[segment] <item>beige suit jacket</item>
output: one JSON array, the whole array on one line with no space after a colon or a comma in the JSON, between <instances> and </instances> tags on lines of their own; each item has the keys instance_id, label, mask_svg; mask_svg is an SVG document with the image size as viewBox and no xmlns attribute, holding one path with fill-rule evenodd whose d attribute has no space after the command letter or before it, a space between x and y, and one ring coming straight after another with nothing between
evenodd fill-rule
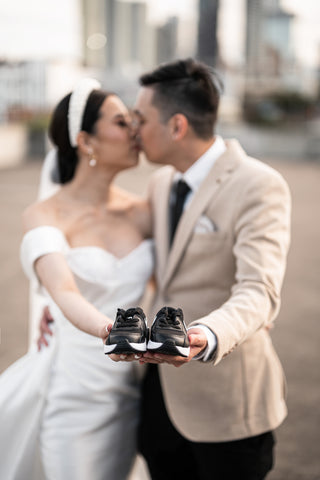
<instances>
[{"instance_id":1,"label":"beige suit jacket","mask_svg":"<svg viewBox=\"0 0 320 480\"><path fill-rule=\"evenodd\" d=\"M168 201L174 171L173 167L163 167L153 175L150 185L150 197L154 212L154 232L156 243L156 267L157 293L153 307L153 315L164 305L183 308L187 325L205 324L217 335L218 345L215 357L211 362L192 361L180 368L162 364L160 368L160 377L168 414L176 428L187 438L194 441L225 441L249 437L277 427L286 416L285 381L281 366L272 344L268 330L279 311L281 287L284 275L290 234L290 195L287 185L279 173L263 163L248 157L236 140L226 141L227 150L217 161L182 216L170 252L168 242ZM203 214L215 227L211 232L197 232L196 223Z\"/></svg>"}]
</instances>

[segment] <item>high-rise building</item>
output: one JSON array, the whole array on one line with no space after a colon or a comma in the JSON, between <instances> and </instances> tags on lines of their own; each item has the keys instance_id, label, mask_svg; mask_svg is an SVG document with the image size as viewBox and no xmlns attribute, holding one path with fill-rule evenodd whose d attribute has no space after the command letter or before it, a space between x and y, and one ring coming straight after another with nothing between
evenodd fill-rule
<instances>
[{"instance_id":1,"label":"high-rise building","mask_svg":"<svg viewBox=\"0 0 320 480\"><path fill-rule=\"evenodd\" d=\"M282 72L290 66L291 57L290 42L290 29L293 16L280 8L279 0L247 0L247 25L246 52L247 78L262 79L260 80L273 78L281 76Z\"/></svg>"},{"instance_id":2,"label":"high-rise building","mask_svg":"<svg viewBox=\"0 0 320 480\"><path fill-rule=\"evenodd\" d=\"M218 16L219 0L199 0L199 12L198 37L197 58L209 65L214 66L217 64L219 52L218 47L217 30Z\"/></svg>"},{"instance_id":3,"label":"high-rise building","mask_svg":"<svg viewBox=\"0 0 320 480\"><path fill-rule=\"evenodd\" d=\"M247 24L246 47L247 71L248 75L258 75L260 70L260 61L262 46L262 37L261 35L263 19L263 9L262 0L247 0Z\"/></svg>"},{"instance_id":4,"label":"high-rise building","mask_svg":"<svg viewBox=\"0 0 320 480\"><path fill-rule=\"evenodd\" d=\"M81 0L82 6L83 30L83 57L85 66L99 68L106 68L107 64L112 63L112 51L110 51L110 42L112 45L113 29L113 22L111 21L115 0Z\"/></svg>"},{"instance_id":5,"label":"high-rise building","mask_svg":"<svg viewBox=\"0 0 320 480\"><path fill-rule=\"evenodd\" d=\"M116 1L116 7L114 43L113 48L115 59L113 66L119 71L130 69L130 68L139 71L150 67L154 64L156 52L155 43L155 30L147 21L147 7L146 3L140 2L121 0Z\"/></svg>"},{"instance_id":6,"label":"high-rise building","mask_svg":"<svg viewBox=\"0 0 320 480\"><path fill-rule=\"evenodd\" d=\"M178 30L178 17L170 17L164 24L158 27L157 32L157 64L173 60L175 58L177 50Z\"/></svg>"},{"instance_id":7,"label":"high-rise building","mask_svg":"<svg viewBox=\"0 0 320 480\"><path fill-rule=\"evenodd\" d=\"M90 67L115 72L123 71L133 65L139 65L143 68L147 68L154 63L155 54L154 41L154 33L153 29L147 22L147 6L144 2L121 0L82 0L83 10L84 54L85 64Z\"/></svg>"}]
</instances>

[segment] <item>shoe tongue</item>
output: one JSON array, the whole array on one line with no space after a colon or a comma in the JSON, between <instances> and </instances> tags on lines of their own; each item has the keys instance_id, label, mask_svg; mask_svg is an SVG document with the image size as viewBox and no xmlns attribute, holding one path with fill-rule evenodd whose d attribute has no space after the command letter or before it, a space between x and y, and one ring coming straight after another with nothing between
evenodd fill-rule
<instances>
[{"instance_id":1,"label":"shoe tongue","mask_svg":"<svg viewBox=\"0 0 320 480\"><path fill-rule=\"evenodd\" d=\"M132 308L133 309L126 310L118 309L118 325L120 328L124 328L132 326L136 326L138 321L138 317L135 316L136 312L137 314L136 309Z\"/></svg>"},{"instance_id":2,"label":"shoe tongue","mask_svg":"<svg viewBox=\"0 0 320 480\"><path fill-rule=\"evenodd\" d=\"M159 316L168 316L170 312L171 309L172 311L172 308L170 307L165 307L167 306L163 307L162 307L158 313Z\"/></svg>"},{"instance_id":3,"label":"shoe tongue","mask_svg":"<svg viewBox=\"0 0 320 480\"><path fill-rule=\"evenodd\" d=\"M177 321L176 316L173 309L170 311L169 311L161 313L159 317L159 321L162 326L169 325L175 327L179 326L179 322Z\"/></svg>"},{"instance_id":4,"label":"shoe tongue","mask_svg":"<svg viewBox=\"0 0 320 480\"><path fill-rule=\"evenodd\" d=\"M124 317L125 315L125 311L124 309L118 308L117 311L117 316L119 316Z\"/></svg>"},{"instance_id":5,"label":"shoe tongue","mask_svg":"<svg viewBox=\"0 0 320 480\"><path fill-rule=\"evenodd\" d=\"M137 313L139 313L137 309L135 308L128 308L130 309L126 310L125 315L128 319L128 317L132 317Z\"/></svg>"}]
</instances>

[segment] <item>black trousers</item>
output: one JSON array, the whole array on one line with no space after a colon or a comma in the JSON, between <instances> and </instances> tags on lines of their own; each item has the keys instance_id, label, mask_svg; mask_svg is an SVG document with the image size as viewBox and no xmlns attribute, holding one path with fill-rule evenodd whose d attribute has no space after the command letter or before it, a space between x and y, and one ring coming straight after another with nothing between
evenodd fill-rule
<instances>
[{"instance_id":1,"label":"black trousers","mask_svg":"<svg viewBox=\"0 0 320 480\"><path fill-rule=\"evenodd\" d=\"M149 365L143 385L141 420L139 431L139 449L147 463L152 480L210 480L262 480L273 467L273 455L274 437L272 432L267 432L257 436L235 441L215 443L192 442L183 437L173 426L167 414L161 390L157 366Z\"/></svg>"}]
</instances>

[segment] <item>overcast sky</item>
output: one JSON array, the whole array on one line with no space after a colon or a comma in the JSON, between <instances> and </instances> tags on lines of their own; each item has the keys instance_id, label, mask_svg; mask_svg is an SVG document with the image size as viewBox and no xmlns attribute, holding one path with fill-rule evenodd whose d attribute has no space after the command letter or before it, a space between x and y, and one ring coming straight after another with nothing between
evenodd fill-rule
<instances>
[{"instance_id":1,"label":"overcast sky","mask_svg":"<svg viewBox=\"0 0 320 480\"><path fill-rule=\"evenodd\" d=\"M27 59L34 58L68 58L78 56L81 51L81 20L78 8L78 0L0 0L0 57L7 58Z\"/></svg>"}]
</instances>

